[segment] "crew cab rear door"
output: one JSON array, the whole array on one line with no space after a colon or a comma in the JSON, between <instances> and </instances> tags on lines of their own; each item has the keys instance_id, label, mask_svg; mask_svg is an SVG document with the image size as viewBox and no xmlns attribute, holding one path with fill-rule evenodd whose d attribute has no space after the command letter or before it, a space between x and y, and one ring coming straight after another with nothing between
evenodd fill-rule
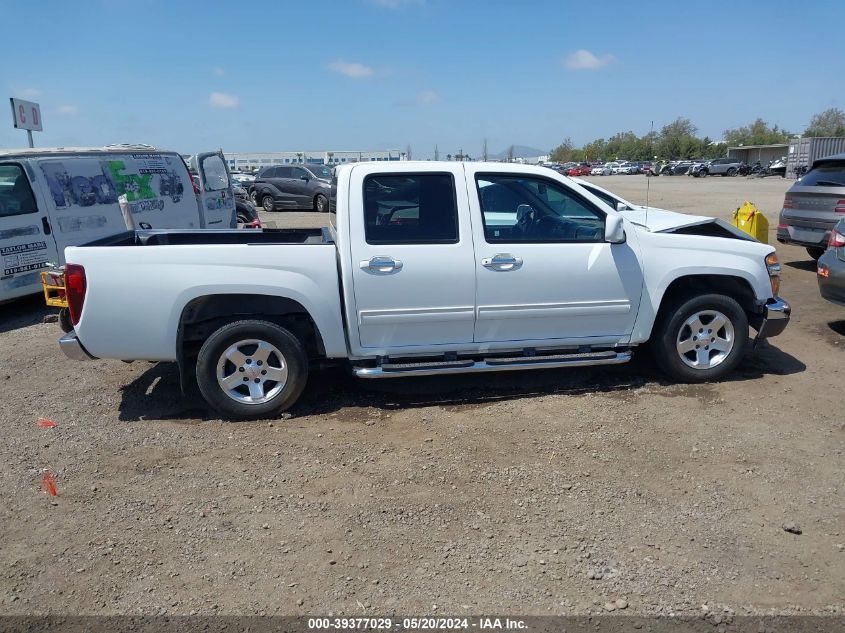
<instances>
[{"instance_id":1,"label":"crew cab rear door","mask_svg":"<svg viewBox=\"0 0 845 633\"><path fill-rule=\"evenodd\" d=\"M350 323L350 337L357 331L358 341L364 353L382 355L435 351L442 353L472 343L474 326L475 278L473 248L467 196L462 163L453 165L421 165L413 171L391 168L390 164L355 166L351 172L349 184L349 232L355 323Z\"/></svg>"},{"instance_id":2,"label":"crew cab rear door","mask_svg":"<svg viewBox=\"0 0 845 633\"><path fill-rule=\"evenodd\" d=\"M196 156L197 170L200 186L199 200L201 220L204 228L215 229L233 228L237 226L234 196L229 173L222 151L201 153Z\"/></svg>"}]
</instances>

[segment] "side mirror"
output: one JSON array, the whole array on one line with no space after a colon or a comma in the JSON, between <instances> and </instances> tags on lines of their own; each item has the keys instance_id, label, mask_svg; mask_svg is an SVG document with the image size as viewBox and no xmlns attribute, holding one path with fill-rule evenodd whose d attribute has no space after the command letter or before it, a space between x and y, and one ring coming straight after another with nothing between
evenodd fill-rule
<instances>
[{"instance_id":1,"label":"side mirror","mask_svg":"<svg viewBox=\"0 0 845 633\"><path fill-rule=\"evenodd\" d=\"M616 207L616 211L619 212L623 212L628 210L628 206L625 203L621 202L617 202Z\"/></svg>"},{"instance_id":2,"label":"side mirror","mask_svg":"<svg viewBox=\"0 0 845 633\"><path fill-rule=\"evenodd\" d=\"M614 244L624 243L626 240L623 221L622 217L617 215L608 215L606 218L604 240L609 243Z\"/></svg>"},{"instance_id":3,"label":"side mirror","mask_svg":"<svg viewBox=\"0 0 845 633\"><path fill-rule=\"evenodd\" d=\"M306 181L306 182L310 180L310 177L307 175L302 175L301 177L300 175L300 180Z\"/></svg>"}]
</instances>

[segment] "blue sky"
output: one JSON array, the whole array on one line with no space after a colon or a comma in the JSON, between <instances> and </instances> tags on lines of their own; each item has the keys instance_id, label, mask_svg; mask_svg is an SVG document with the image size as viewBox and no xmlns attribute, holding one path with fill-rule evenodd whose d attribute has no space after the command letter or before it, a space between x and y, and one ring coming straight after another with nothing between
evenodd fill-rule
<instances>
[{"instance_id":1,"label":"blue sky","mask_svg":"<svg viewBox=\"0 0 845 633\"><path fill-rule=\"evenodd\" d=\"M718 139L725 128L746 124L758 116L794 131L801 131L814 113L830 107L845 108L845 48L842 44L845 3L840 0L796 2L650 2L646 0L604 1L347 0L246 2L108 1L39 2L4 0L0 9L4 26L0 83L6 95L40 101L45 132L35 134L36 146L93 145L116 142L145 142L185 153L221 147L228 151L403 149L410 143L416 158L428 158L437 143L442 155L461 149L478 156L485 136L492 154L514 143L548 149L570 136L577 145L619 131L647 132L653 119L656 130L679 115L692 119L702 133ZM25 146L25 134L12 128L10 111L0 117L0 148Z\"/></svg>"}]
</instances>

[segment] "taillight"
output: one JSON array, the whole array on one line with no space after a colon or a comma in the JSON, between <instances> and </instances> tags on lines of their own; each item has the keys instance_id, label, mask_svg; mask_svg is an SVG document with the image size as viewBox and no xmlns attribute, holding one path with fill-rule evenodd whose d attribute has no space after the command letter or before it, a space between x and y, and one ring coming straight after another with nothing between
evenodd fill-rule
<instances>
[{"instance_id":1,"label":"taillight","mask_svg":"<svg viewBox=\"0 0 845 633\"><path fill-rule=\"evenodd\" d=\"M829 269L826 265L822 264L819 264L817 270L817 274L819 277L828 278L830 273Z\"/></svg>"},{"instance_id":2,"label":"taillight","mask_svg":"<svg viewBox=\"0 0 845 633\"><path fill-rule=\"evenodd\" d=\"M838 248L845 247L845 236L841 233L834 229L831 231L829 240L828 245L829 248Z\"/></svg>"},{"instance_id":3,"label":"taillight","mask_svg":"<svg viewBox=\"0 0 845 633\"><path fill-rule=\"evenodd\" d=\"M66 292L67 296L68 308L72 324L77 325L80 319L85 297L87 286L85 271L81 265L73 264L66 264L64 270Z\"/></svg>"},{"instance_id":4,"label":"taillight","mask_svg":"<svg viewBox=\"0 0 845 633\"><path fill-rule=\"evenodd\" d=\"M784 209L790 209L794 208L794 206L792 198L788 195L786 195L784 199L783 206Z\"/></svg>"},{"instance_id":5,"label":"taillight","mask_svg":"<svg viewBox=\"0 0 845 633\"><path fill-rule=\"evenodd\" d=\"M263 228L259 219L254 219L248 226L251 228L258 229Z\"/></svg>"},{"instance_id":6,"label":"taillight","mask_svg":"<svg viewBox=\"0 0 845 633\"><path fill-rule=\"evenodd\" d=\"M845 199L842 199L838 200L834 210L837 213L845 214Z\"/></svg>"}]
</instances>

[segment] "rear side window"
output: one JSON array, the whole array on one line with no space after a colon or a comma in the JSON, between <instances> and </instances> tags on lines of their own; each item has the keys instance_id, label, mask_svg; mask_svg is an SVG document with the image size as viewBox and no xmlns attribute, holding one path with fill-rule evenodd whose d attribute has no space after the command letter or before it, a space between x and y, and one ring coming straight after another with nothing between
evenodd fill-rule
<instances>
[{"instance_id":1,"label":"rear side window","mask_svg":"<svg viewBox=\"0 0 845 633\"><path fill-rule=\"evenodd\" d=\"M278 178L290 178L292 169L291 167L276 167L273 177Z\"/></svg>"},{"instance_id":2,"label":"rear side window","mask_svg":"<svg viewBox=\"0 0 845 633\"><path fill-rule=\"evenodd\" d=\"M16 164L0 165L0 217L4 217L37 212L37 206L28 179L20 166Z\"/></svg>"},{"instance_id":3,"label":"rear side window","mask_svg":"<svg viewBox=\"0 0 845 633\"><path fill-rule=\"evenodd\" d=\"M259 178L271 178L276 177L279 168L268 168L261 171Z\"/></svg>"},{"instance_id":4,"label":"rear side window","mask_svg":"<svg viewBox=\"0 0 845 633\"><path fill-rule=\"evenodd\" d=\"M458 239L458 220L454 181L451 174L380 174L368 176L364 183L365 240L370 244L397 244L456 243Z\"/></svg>"},{"instance_id":5,"label":"rear side window","mask_svg":"<svg viewBox=\"0 0 845 633\"><path fill-rule=\"evenodd\" d=\"M798 182L798 186L839 187L845 187L845 163L837 163L818 167L810 171Z\"/></svg>"}]
</instances>

